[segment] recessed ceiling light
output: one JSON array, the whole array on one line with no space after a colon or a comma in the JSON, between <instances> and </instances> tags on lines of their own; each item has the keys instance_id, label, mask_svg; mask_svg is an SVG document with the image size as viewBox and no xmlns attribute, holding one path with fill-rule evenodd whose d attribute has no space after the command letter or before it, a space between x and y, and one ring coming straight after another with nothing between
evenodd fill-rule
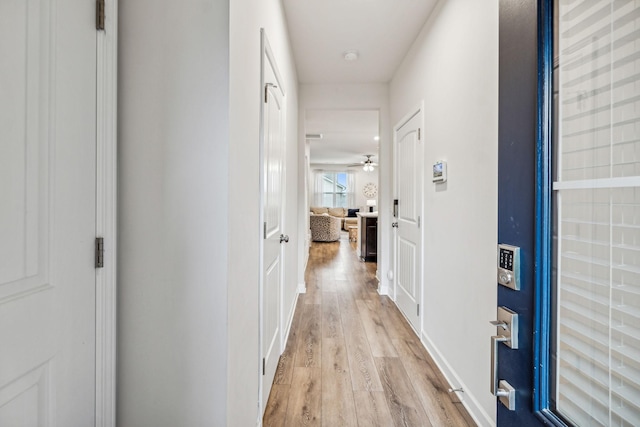
<instances>
[{"instance_id":1,"label":"recessed ceiling light","mask_svg":"<svg viewBox=\"0 0 640 427\"><path fill-rule=\"evenodd\" d=\"M380 137L379 139L379 136L375 136L374 139L375 141L379 141Z\"/></svg>"},{"instance_id":2,"label":"recessed ceiling light","mask_svg":"<svg viewBox=\"0 0 640 427\"><path fill-rule=\"evenodd\" d=\"M354 50L344 51L343 56L344 60L349 61L355 61L357 60L359 56L358 51Z\"/></svg>"}]
</instances>

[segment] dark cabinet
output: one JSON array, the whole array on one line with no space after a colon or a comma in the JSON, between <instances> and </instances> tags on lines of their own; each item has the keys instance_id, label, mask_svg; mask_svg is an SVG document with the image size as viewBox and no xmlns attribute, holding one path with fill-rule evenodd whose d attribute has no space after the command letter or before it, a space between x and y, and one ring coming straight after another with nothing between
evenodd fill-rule
<instances>
[{"instance_id":1,"label":"dark cabinet","mask_svg":"<svg viewBox=\"0 0 640 427\"><path fill-rule=\"evenodd\" d=\"M370 261L377 262L377 225L378 217L361 217L360 242L361 246L360 248L361 258L365 261Z\"/></svg>"}]
</instances>

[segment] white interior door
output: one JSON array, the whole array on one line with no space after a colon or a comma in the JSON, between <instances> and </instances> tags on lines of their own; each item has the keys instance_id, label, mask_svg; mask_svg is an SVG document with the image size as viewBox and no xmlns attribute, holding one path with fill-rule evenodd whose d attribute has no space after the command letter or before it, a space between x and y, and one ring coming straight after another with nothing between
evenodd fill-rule
<instances>
[{"instance_id":1,"label":"white interior door","mask_svg":"<svg viewBox=\"0 0 640 427\"><path fill-rule=\"evenodd\" d=\"M283 194L285 147L283 133L283 121L284 117L283 106L284 94L275 63L266 39L263 34L265 49L263 65L264 90L263 121L263 145L262 149L263 161L263 244L261 306L262 399L263 412L268 398L281 350L281 298L284 275L284 245L288 239L283 233L284 215L284 199Z\"/></svg>"},{"instance_id":2,"label":"white interior door","mask_svg":"<svg viewBox=\"0 0 640 427\"><path fill-rule=\"evenodd\" d=\"M398 202L395 221L396 225L395 232L396 249L395 266L396 275L395 288L396 303L416 331L420 333L420 314L419 305L421 298L422 244L421 219L422 201L422 173L423 151L420 130L422 119L421 111L418 111L396 129L394 134L396 160L395 175L395 189Z\"/></svg>"},{"instance_id":3,"label":"white interior door","mask_svg":"<svg viewBox=\"0 0 640 427\"><path fill-rule=\"evenodd\" d=\"M45 0L1 0L0 5L0 191L0 390L0 426L91 426L95 422L95 275L93 250L96 228L96 42L94 2L83 0L56 2Z\"/></svg>"}]
</instances>

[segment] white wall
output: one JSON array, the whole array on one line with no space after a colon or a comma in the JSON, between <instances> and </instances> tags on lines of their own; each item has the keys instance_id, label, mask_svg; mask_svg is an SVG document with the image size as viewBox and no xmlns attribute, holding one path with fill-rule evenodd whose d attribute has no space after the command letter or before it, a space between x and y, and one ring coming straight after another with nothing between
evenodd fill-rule
<instances>
[{"instance_id":1,"label":"white wall","mask_svg":"<svg viewBox=\"0 0 640 427\"><path fill-rule=\"evenodd\" d=\"M119 3L119 225L117 426L122 427L155 426L223 426L227 416L227 354L224 348L227 341L227 247L229 223L227 199L229 132L228 2L193 0L139 0Z\"/></svg>"},{"instance_id":2,"label":"white wall","mask_svg":"<svg viewBox=\"0 0 640 427\"><path fill-rule=\"evenodd\" d=\"M364 210L368 211L368 207L366 205L367 198L363 193L364 186L368 183L373 183L379 188L379 175L377 166L374 171L366 172L360 168L356 169L355 181L356 189L355 193L356 199L356 207L360 208L362 212ZM378 203L378 195L374 198ZM374 211L378 210L378 206L374 207Z\"/></svg>"},{"instance_id":3,"label":"white wall","mask_svg":"<svg viewBox=\"0 0 640 427\"><path fill-rule=\"evenodd\" d=\"M298 142L299 151L298 160L300 175L304 174L305 180L299 179L299 191L298 208L298 233L299 237L298 242L298 290L303 293L306 292L305 273L309 255L310 233L309 216L308 209L310 197L313 192L314 180L313 173L310 163L310 143L304 139L300 139ZM304 132L304 115L299 112L298 117L298 131Z\"/></svg>"},{"instance_id":4,"label":"white wall","mask_svg":"<svg viewBox=\"0 0 640 427\"><path fill-rule=\"evenodd\" d=\"M386 293L388 286L386 272L390 267L390 253L379 248L390 248L392 208L391 183L392 145L391 141L392 129L389 119L389 85L385 84L300 84L299 111L299 122L298 139L302 147L304 143L304 115L307 110L321 109L332 110L379 110L380 139L379 143L378 192L379 221L378 232L378 271L385 273L380 275L380 291ZM299 212L308 217L307 200L299 200ZM307 240L300 255L301 267L305 255L308 251L309 244ZM299 158L300 165L305 160Z\"/></svg>"},{"instance_id":5,"label":"white wall","mask_svg":"<svg viewBox=\"0 0 640 427\"><path fill-rule=\"evenodd\" d=\"M261 235L259 195L259 119L262 91L260 85L260 29L264 27L284 83L286 102L285 113L287 122L286 143L286 208L284 233L290 237L285 256L285 286L283 298L283 318L289 322L297 293L298 261L298 154L297 133L298 129L297 78L280 0L234 0L230 5L230 147L229 193L228 206L232 214L229 219L229 235L228 344L229 381L228 386L228 425L239 426L255 425L257 420L258 386L260 367L258 339L259 291L259 248Z\"/></svg>"},{"instance_id":6,"label":"white wall","mask_svg":"<svg viewBox=\"0 0 640 427\"><path fill-rule=\"evenodd\" d=\"M498 0L441 0L390 83L391 121L394 125L423 99L425 107L425 164L430 165L440 158L448 162L448 183L436 186L425 176L425 261L423 339L454 386L463 386L465 403L482 426L495 423L495 399L488 391L490 360L489 348L490 337L496 330L487 323L495 317L496 302L498 84Z\"/></svg>"},{"instance_id":7,"label":"white wall","mask_svg":"<svg viewBox=\"0 0 640 427\"><path fill-rule=\"evenodd\" d=\"M238 0L230 6L228 1L185 0L178 3L167 0L141 0L120 5L120 60L119 117L120 168L119 257L118 426L190 426L255 425L258 419L259 353L258 341L259 213L259 111L261 103L260 72L260 27L265 28L285 83L287 127L286 192L291 204L287 206L285 231L296 243L298 224L297 82L280 1ZM298 269L297 244L287 245L283 317L288 321L295 300Z\"/></svg>"}]
</instances>

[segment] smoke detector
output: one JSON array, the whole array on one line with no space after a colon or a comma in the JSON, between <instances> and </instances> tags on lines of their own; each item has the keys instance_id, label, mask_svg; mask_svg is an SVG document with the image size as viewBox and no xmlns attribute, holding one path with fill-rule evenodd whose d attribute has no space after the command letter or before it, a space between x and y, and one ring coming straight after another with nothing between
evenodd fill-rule
<instances>
[{"instance_id":1,"label":"smoke detector","mask_svg":"<svg viewBox=\"0 0 640 427\"><path fill-rule=\"evenodd\" d=\"M354 50L350 50L343 53L343 57L345 61L355 61L359 58L359 54L358 51Z\"/></svg>"}]
</instances>

